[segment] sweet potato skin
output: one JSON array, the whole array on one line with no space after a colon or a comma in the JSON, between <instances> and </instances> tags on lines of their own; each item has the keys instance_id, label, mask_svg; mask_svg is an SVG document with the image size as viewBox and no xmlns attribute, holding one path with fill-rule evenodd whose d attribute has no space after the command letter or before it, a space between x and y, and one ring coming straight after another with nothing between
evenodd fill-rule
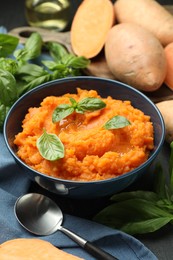
<instances>
[{"instance_id":1,"label":"sweet potato skin","mask_svg":"<svg viewBox=\"0 0 173 260\"><path fill-rule=\"evenodd\" d=\"M166 46L165 49L164 49L167 62L167 70L166 74L165 81L164 81L167 86L173 91L173 42L172 42Z\"/></svg>"},{"instance_id":2,"label":"sweet potato skin","mask_svg":"<svg viewBox=\"0 0 173 260\"><path fill-rule=\"evenodd\" d=\"M109 30L115 23L115 15L113 3L109 0L84 0L78 8L73 19L70 33L71 37L71 42L72 48L75 54L79 56L83 56L87 58L92 58L96 56L102 49L105 43L106 37Z\"/></svg>"},{"instance_id":3,"label":"sweet potato skin","mask_svg":"<svg viewBox=\"0 0 173 260\"><path fill-rule=\"evenodd\" d=\"M154 0L117 0L114 5L115 12L117 20L119 23L126 22L132 22L140 25L149 30L159 39L163 46L165 46L171 42L173 42L173 15L168 12L164 7Z\"/></svg>"},{"instance_id":4,"label":"sweet potato skin","mask_svg":"<svg viewBox=\"0 0 173 260\"><path fill-rule=\"evenodd\" d=\"M172 118L173 112L173 100L166 100L168 101L163 101L156 104L156 105L160 111L163 117L165 124L166 133L165 140L169 143L171 143L173 140L173 122Z\"/></svg>"},{"instance_id":5,"label":"sweet potato skin","mask_svg":"<svg viewBox=\"0 0 173 260\"><path fill-rule=\"evenodd\" d=\"M107 38L105 45L105 55L108 66L111 72L114 74L115 78L140 90L149 92L154 91L160 88L165 78L166 72L166 60L163 46L161 44L157 38L150 32L144 28L138 25L131 23L124 23L113 26L109 32Z\"/></svg>"}]
</instances>

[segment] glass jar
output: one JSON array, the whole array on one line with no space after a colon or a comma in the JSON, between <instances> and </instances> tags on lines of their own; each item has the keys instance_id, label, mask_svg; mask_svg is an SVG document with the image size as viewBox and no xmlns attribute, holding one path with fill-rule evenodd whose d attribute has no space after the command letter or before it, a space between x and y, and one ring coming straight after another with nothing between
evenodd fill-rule
<instances>
[{"instance_id":1,"label":"glass jar","mask_svg":"<svg viewBox=\"0 0 173 260\"><path fill-rule=\"evenodd\" d=\"M27 21L30 26L40 27L48 29L54 29L58 31L63 31L68 25L70 21L70 0L25 0L25 13Z\"/></svg>"}]
</instances>

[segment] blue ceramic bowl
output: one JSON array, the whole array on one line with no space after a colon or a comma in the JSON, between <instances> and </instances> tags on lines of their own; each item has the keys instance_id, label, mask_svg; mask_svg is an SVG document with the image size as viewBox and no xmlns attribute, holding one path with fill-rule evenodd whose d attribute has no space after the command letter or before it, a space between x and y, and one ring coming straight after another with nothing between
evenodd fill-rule
<instances>
[{"instance_id":1,"label":"blue ceramic bowl","mask_svg":"<svg viewBox=\"0 0 173 260\"><path fill-rule=\"evenodd\" d=\"M36 182L42 187L57 194L73 198L95 198L112 195L126 188L146 172L147 169L159 153L163 144L165 136L165 126L160 112L151 100L139 91L129 86L114 80L85 76L73 77L52 81L41 85L30 91L24 95L13 105L6 118L4 125L4 135L6 144L9 150L17 162L23 167L24 171L29 178ZM145 114L150 116L154 127L154 148L150 155L149 159L143 164L134 170L121 176L106 180L86 182L64 180L47 176L27 166L16 154L16 147L13 142L15 136L21 129L22 121L29 107L34 106L39 106L40 102L47 96L53 95L58 96L67 93L76 93L76 88L79 87L85 89L95 89L103 97L111 96L116 99L126 100L130 100L133 106L143 111Z\"/></svg>"}]
</instances>

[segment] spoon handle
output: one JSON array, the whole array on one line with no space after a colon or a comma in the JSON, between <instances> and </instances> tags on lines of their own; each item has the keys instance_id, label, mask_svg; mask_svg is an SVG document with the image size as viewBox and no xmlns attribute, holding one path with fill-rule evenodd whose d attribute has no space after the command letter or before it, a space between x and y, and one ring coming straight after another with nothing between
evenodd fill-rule
<instances>
[{"instance_id":1,"label":"spoon handle","mask_svg":"<svg viewBox=\"0 0 173 260\"><path fill-rule=\"evenodd\" d=\"M61 226L59 229L61 231L69 237L79 245L86 250L86 251L97 259L102 260L117 260L119 259L115 257L106 252L100 248L96 246L92 243L88 241L87 241L78 235L71 231Z\"/></svg>"}]
</instances>

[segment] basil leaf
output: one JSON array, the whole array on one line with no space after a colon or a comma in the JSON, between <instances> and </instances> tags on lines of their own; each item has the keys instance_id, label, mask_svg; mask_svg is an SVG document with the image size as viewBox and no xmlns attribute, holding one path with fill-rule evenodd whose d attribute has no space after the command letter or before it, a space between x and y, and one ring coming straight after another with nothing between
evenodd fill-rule
<instances>
[{"instance_id":1,"label":"basil leaf","mask_svg":"<svg viewBox=\"0 0 173 260\"><path fill-rule=\"evenodd\" d=\"M45 44L46 47L50 52L51 57L56 61L57 61L61 60L64 56L68 54L68 52L64 46L58 43L54 42L49 42Z\"/></svg>"},{"instance_id":2,"label":"basil leaf","mask_svg":"<svg viewBox=\"0 0 173 260\"><path fill-rule=\"evenodd\" d=\"M18 65L16 61L12 59L8 58L0 58L0 69L5 70L3 71L7 71L14 75L14 73L15 75L18 69Z\"/></svg>"},{"instance_id":3,"label":"basil leaf","mask_svg":"<svg viewBox=\"0 0 173 260\"><path fill-rule=\"evenodd\" d=\"M85 68L90 64L90 60L89 60L86 58L82 56L79 57L72 54L68 54L68 55L62 57L62 63L69 67L75 68L76 69L80 69Z\"/></svg>"},{"instance_id":4,"label":"basil leaf","mask_svg":"<svg viewBox=\"0 0 173 260\"><path fill-rule=\"evenodd\" d=\"M159 200L159 196L154 192L150 191L137 190L139 191L124 192L118 193L112 196L110 199L112 201L120 202L121 201L133 199L143 199L151 201L156 202Z\"/></svg>"},{"instance_id":5,"label":"basil leaf","mask_svg":"<svg viewBox=\"0 0 173 260\"><path fill-rule=\"evenodd\" d=\"M5 105L6 106L10 106L17 100L18 96L17 88L16 85L16 81L14 77L10 72L0 69L0 97L1 103Z\"/></svg>"},{"instance_id":6,"label":"basil leaf","mask_svg":"<svg viewBox=\"0 0 173 260\"><path fill-rule=\"evenodd\" d=\"M26 82L30 82L35 79L42 76L49 74L48 72L41 67L35 64L34 64L29 63L25 64L18 69L17 73L17 77L20 77L20 79L26 81Z\"/></svg>"},{"instance_id":7,"label":"basil leaf","mask_svg":"<svg viewBox=\"0 0 173 260\"><path fill-rule=\"evenodd\" d=\"M72 106L75 110L78 104L74 98L70 98L70 102L72 103Z\"/></svg>"},{"instance_id":8,"label":"basil leaf","mask_svg":"<svg viewBox=\"0 0 173 260\"><path fill-rule=\"evenodd\" d=\"M53 111L52 118L53 123L55 123L59 121L73 113L76 110L73 107L67 104L62 104L60 105Z\"/></svg>"},{"instance_id":9,"label":"basil leaf","mask_svg":"<svg viewBox=\"0 0 173 260\"><path fill-rule=\"evenodd\" d=\"M19 42L19 38L16 37L8 34L0 34L0 57L6 57L11 54L13 53L13 52L16 48Z\"/></svg>"},{"instance_id":10,"label":"basil leaf","mask_svg":"<svg viewBox=\"0 0 173 260\"><path fill-rule=\"evenodd\" d=\"M173 219L173 215L166 211L161 209L154 203L144 199L140 199L132 199L112 204L105 208L94 217L94 221L96 221L105 225L125 231L128 233L133 234L145 233L152 232L158 229L162 226L169 222ZM147 225L141 225L138 223L146 224ZM151 223L149 225L146 223ZM135 226L138 224L138 227Z\"/></svg>"},{"instance_id":11,"label":"basil leaf","mask_svg":"<svg viewBox=\"0 0 173 260\"><path fill-rule=\"evenodd\" d=\"M168 190L167 190L168 188L166 184L166 178L164 173L163 172L162 168L160 164L157 164L154 172L154 183L153 187L154 191L158 194L159 197L163 199L167 199L168 197Z\"/></svg>"},{"instance_id":12,"label":"basil leaf","mask_svg":"<svg viewBox=\"0 0 173 260\"><path fill-rule=\"evenodd\" d=\"M11 107L5 106L5 105L1 103L1 100L0 102L0 131L2 131L3 127L4 121L8 112L10 108Z\"/></svg>"},{"instance_id":13,"label":"basil leaf","mask_svg":"<svg viewBox=\"0 0 173 260\"><path fill-rule=\"evenodd\" d=\"M45 82L47 82L51 79L51 75L47 73L47 74L34 79L30 82L26 84L20 84L20 86L18 90L19 94L21 95L32 89Z\"/></svg>"},{"instance_id":14,"label":"basil leaf","mask_svg":"<svg viewBox=\"0 0 173 260\"><path fill-rule=\"evenodd\" d=\"M105 107L106 107L105 101L104 103L101 99L92 97L89 97L85 98L78 102L76 110L76 112L80 111L78 112L84 111L82 112L88 111L92 111L90 112L94 111L99 110Z\"/></svg>"},{"instance_id":15,"label":"basil leaf","mask_svg":"<svg viewBox=\"0 0 173 260\"><path fill-rule=\"evenodd\" d=\"M19 49L14 52L14 56L15 56L17 60L25 60L25 61L33 59L37 57L41 54L42 42L43 44L42 39L39 33L35 32L31 34L31 35L27 40L23 49Z\"/></svg>"},{"instance_id":16,"label":"basil leaf","mask_svg":"<svg viewBox=\"0 0 173 260\"><path fill-rule=\"evenodd\" d=\"M131 124L124 116L120 116L119 115L115 116L111 119L105 123L104 128L109 130L110 129L114 129L125 128L123 127L127 126Z\"/></svg>"},{"instance_id":17,"label":"basil leaf","mask_svg":"<svg viewBox=\"0 0 173 260\"><path fill-rule=\"evenodd\" d=\"M125 232L131 235L138 234L143 234L152 232L156 231L162 227L164 226L171 221L171 218L169 217L158 217L156 218L145 220L133 222L128 223L121 226L121 231Z\"/></svg>"},{"instance_id":18,"label":"basil leaf","mask_svg":"<svg viewBox=\"0 0 173 260\"><path fill-rule=\"evenodd\" d=\"M61 141L58 137L57 135L53 134L49 134L44 131L44 132L38 139L36 144L39 151L42 157L46 159L46 160L53 161L57 160L64 157L64 147Z\"/></svg>"},{"instance_id":19,"label":"basil leaf","mask_svg":"<svg viewBox=\"0 0 173 260\"><path fill-rule=\"evenodd\" d=\"M53 71L54 70L63 68L63 71L65 66L60 64L59 67L56 62L51 60L43 60L42 63L44 66L48 68L48 69Z\"/></svg>"}]
</instances>

